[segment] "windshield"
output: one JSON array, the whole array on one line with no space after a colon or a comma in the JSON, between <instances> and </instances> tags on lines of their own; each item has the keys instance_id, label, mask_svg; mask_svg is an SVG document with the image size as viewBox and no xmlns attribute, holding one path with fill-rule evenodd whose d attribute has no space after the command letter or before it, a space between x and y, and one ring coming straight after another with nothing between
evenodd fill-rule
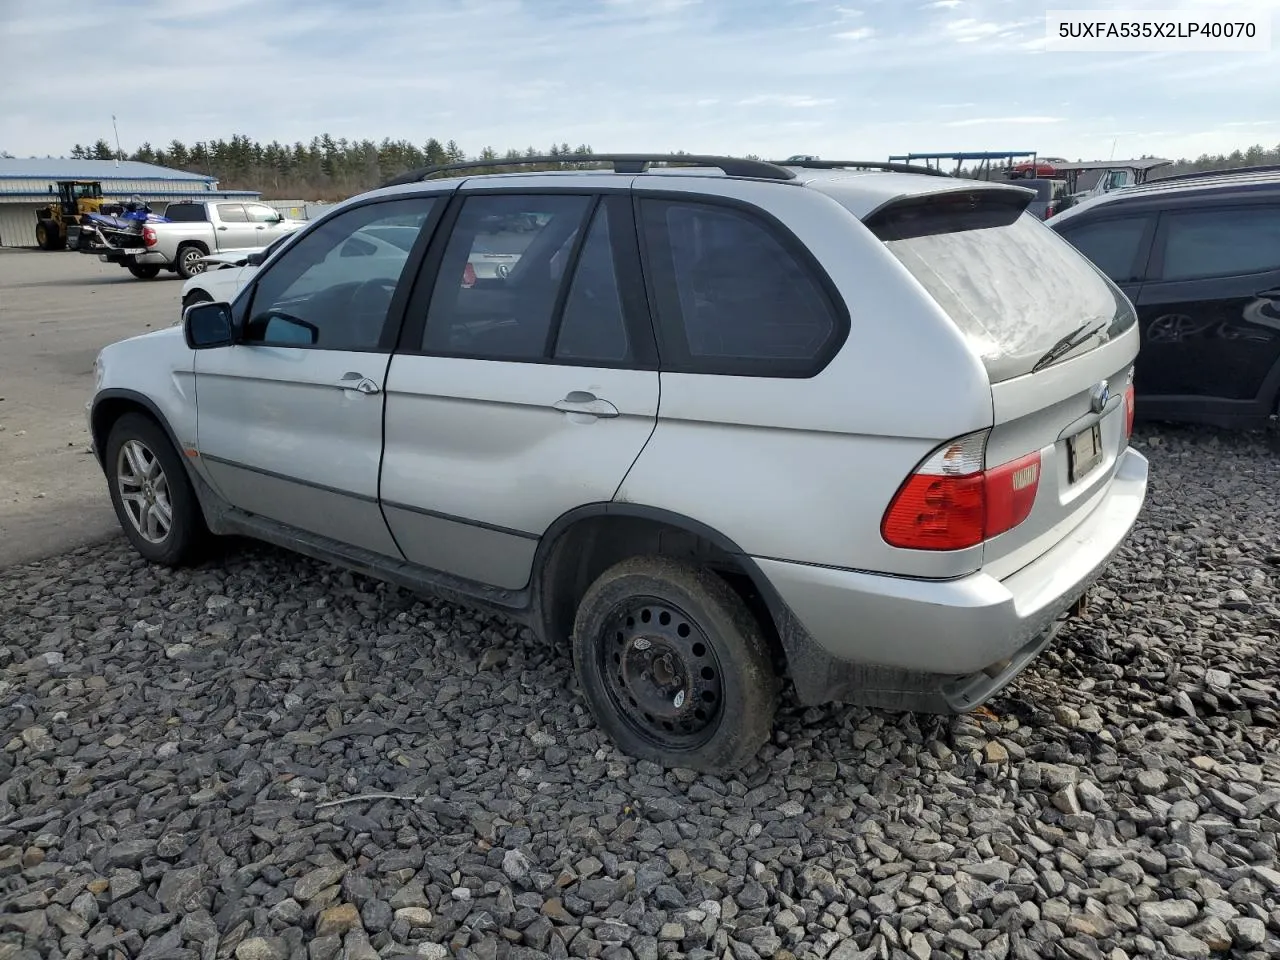
<instances>
[{"instance_id":1,"label":"windshield","mask_svg":"<svg viewBox=\"0 0 1280 960\"><path fill-rule=\"evenodd\" d=\"M1064 353L1056 362L1120 335L1136 321L1131 305L1117 287L1062 238L1033 215L1012 208L1004 201L1004 211L997 205L963 209L917 207L905 220L892 211L867 222L891 251L948 314L982 360L993 383L1029 373L1039 359L1062 338L1077 330L1097 327L1097 335L1085 339L1077 349Z\"/></svg>"}]
</instances>

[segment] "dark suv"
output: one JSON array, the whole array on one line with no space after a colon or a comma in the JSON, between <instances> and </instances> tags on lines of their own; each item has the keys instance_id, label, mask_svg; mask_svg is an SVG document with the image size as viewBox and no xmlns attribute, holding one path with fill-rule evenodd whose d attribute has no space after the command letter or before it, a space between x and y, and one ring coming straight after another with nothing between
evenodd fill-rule
<instances>
[{"instance_id":1,"label":"dark suv","mask_svg":"<svg viewBox=\"0 0 1280 960\"><path fill-rule=\"evenodd\" d=\"M1053 217L1048 224L1088 257L1126 292L1137 308L1142 344L1135 375L1138 414L1141 418L1196 422L1227 427L1257 426L1276 416L1280 399L1280 169L1279 165L1166 178L1087 200Z\"/></svg>"}]
</instances>

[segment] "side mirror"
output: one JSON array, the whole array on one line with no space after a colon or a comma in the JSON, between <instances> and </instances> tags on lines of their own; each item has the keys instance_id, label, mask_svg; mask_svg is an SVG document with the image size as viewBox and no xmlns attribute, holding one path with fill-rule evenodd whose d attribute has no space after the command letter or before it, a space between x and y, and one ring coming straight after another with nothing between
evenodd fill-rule
<instances>
[{"instance_id":1,"label":"side mirror","mask_svg":"<svg viewBox=\"0 0 1280 960\"><path fill-rule=\"evenodd\" d=\"M259 266L265 261L265 251L260 250L251 252L246 257L246 265Z\"/></svg>"},{"instance_id":2,"label":"side mirror","mask_svg":"<svg viewBox=\"0 0 1280 960\"><path fill-rule=\"evenodd\" d=\"M223 302L217 303L200 303L191 306L184 311L183 324L185 339L189 348L194 350L209 349L227 346L233 344L233 317L230 304Z\"/></svg>"}]
</instances>

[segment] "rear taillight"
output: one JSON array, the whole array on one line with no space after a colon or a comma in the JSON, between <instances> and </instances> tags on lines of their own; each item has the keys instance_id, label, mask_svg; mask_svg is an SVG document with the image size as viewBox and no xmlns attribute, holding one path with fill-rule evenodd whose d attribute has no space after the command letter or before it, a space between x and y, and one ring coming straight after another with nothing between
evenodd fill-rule
<instances>
[{"instance_id":1,"label":"rear taillight","mask_svg":"<svg viewBox=\"0 0 1280 960\"><path fill-rule=\"evenodd\" d=\"M897 548L925 550L956 550L975 546L1015 527L1028 517L1036 499L1041 468L1039 451L989 469L985 465L987 433L981 432L958 438L936 449L911 475L896 494L882 520L881 533L886 542Z\"/></svg>"},{"instance_id":2,"label":"rear taillight","mask_svg":"<svg viewBox=\"0 0 1280 960\"><path fill-rule=\"evenodd\" d=\"M157 234L154 228L149 226L144 226L142 233L145 246L150 247L154 246L157 241Z\"/></svg>"},{"instance_id":3,"label":"rear taillight","mask_svg":"<svg viewBox=\"0 0 1280 960\"><path fill-rule=\"evenodd\" d=\"M1132 436L1135 419L1136 403L1135 387L1133 383L1129 383L1126 388L1124 394L1125 424L1125 435L1127 440Z\"/></svg>"}]
</instances>

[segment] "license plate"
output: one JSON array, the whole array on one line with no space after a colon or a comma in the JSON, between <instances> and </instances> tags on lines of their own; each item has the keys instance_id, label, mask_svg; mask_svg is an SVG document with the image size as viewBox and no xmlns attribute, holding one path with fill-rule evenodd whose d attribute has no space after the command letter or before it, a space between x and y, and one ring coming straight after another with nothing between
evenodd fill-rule
<instances>
[{"instance_id":1,"label":"license plate","mask_svg":"<svg viewBox=\"0 0 1280 960\"><path fill-rule=\"evenodd\" d=\"M1095 425L1069 438L1067 442L1069 483L1074 483L1081 479L1100 464L1103 458L1100 424Z\"/></svg>"}]
</instances>

